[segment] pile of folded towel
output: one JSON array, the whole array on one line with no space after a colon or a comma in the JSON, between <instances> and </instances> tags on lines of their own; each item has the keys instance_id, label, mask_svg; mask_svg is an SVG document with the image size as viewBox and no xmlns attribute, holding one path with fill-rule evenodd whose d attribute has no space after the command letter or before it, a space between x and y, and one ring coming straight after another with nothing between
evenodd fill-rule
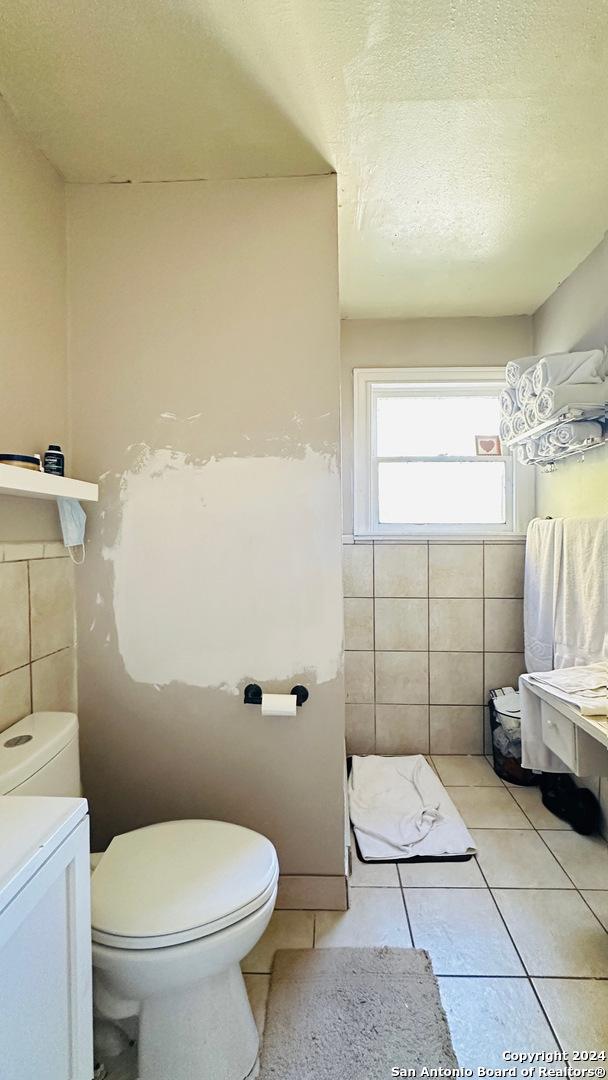
<instances>
[{"instance_id":1,"label":"pile of folded towel","mask_svg":"<svg viewBox=\"0 0 608 1080\"><path fill-rule=\"evenodd\" d=\"M603 662L534 673L529 676L530 680L537 682L548 687L559 696L578 707L582 715L604 717L608 717L608 662Z\"/></svg>"},{"instance_id":2,"label":"pile of folded towel","mask_svg":"<svg viewBox=\"0 0 608 1080\"><path fill-rule=\"evenodd\" d=\"M581 448L603 441L602 423L596 421L574 420L567 423L557 423L568 407L601 406L608 402L608 353L606 349L594 349L587 351L555 354L542 357L535 356L509 362L506 367L506 386L500 396L501 416L500 437L506 444L530 431L532 438L518 447L518 457L521 462L551 461L560 450ZM534 429L554 418L556 427L539 438L532 436Z\"/></svg>"}]
</instances>

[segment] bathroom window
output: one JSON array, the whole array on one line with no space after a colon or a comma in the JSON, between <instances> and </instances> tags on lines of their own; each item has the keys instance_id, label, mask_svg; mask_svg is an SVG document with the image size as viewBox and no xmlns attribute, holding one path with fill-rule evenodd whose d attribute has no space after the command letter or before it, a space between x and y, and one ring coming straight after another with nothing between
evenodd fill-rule
<instances>
[{"instance_id":1,"label":"bathroom window","mask_svg":"<svg viewBox=\"0 0 608 1080\"><path fill-rule=\"evenodd\" d=\"M524 531L533 510L533 470L517 464L510 454L479 454L485 448L492 449L490 438L499 434L499 393L504 383L504 369L400 369L359 369L354 372L355 411L354 418L355 535L364 536L435 534L440 535L506 535Z\"/></svg>"}]
</instances>

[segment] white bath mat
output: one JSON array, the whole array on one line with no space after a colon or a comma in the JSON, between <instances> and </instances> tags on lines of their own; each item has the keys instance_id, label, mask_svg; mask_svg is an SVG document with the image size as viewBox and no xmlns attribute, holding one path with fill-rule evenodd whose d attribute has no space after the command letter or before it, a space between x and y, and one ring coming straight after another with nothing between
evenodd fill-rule
<instances>
[{"instance_id":1,"label":"white bath mat","mask_svg":"<svg viewBox=\"0 0 608 1080\"><path fill-rule=\"evenodd\" d=\"M391 757L372 755L364 757L353 756L349 781L349 796L350 816L361 857L364 861L395 861L416 858L467 858L476 852L474 842L454 804L434 771L422 755Z\"/></svg>"}]
</instances>

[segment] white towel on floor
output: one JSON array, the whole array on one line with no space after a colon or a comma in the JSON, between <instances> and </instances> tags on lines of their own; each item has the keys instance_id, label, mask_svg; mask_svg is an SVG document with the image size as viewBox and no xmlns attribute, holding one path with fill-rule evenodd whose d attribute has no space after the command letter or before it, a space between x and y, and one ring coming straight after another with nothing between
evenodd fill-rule
<instances>
[{"instance_id":1,"label":"white towel on floor","mask_svg":"<svg viewBox=\"0 0 608 1080\"><path fill-rule=\"evenodd\" d=\"M600 383L606 378L608 371L605 349L595 349L594 350L560 354L554 354L540 359L532 371L533 388L536 394L546 387L555 387L565 384L581 384Z\"/></svg>"},{"instance_id":2,"label":"white towel on floor","mask_svg":"<svg viewBox=\"0 0 608 1080\"><path fill-rule=\"evenodd\" d=\"M524 619L525 661L528 672L554 669L554 627L562 548L562 519L546 520L536 518L528 525L525 558Z\"/></svg>"},{"instance_id":3,"label":"white towel on floor","mask_svg":"<svg viewBox=\"0 0 608 1080\"><path fill-rule=\"evenodd\" d=\"M578 407L586 405L597 406L605 404L608 400L608 383L587 385L577 385L567 384L554 388L549 387L541 390L536 400L536 407L540 422L547 420L556 413L565 409L569 406Z\"/></svg>"},{"instance_id":4,"label":"white towel on floor","mask_svg":"<svg viewBox=\"0 0 608 1080\"><path fill-rule=\"evenodd\" d=\"M353 756L348 788L351 819L362 855L367 860L385 860L423 856L461 855L474 853L475 845L458 812L438 777L422 755L391 757L372 755L365 757Z\"/></svg>"},{"instance_id":5,"label":"white towel on floor","mask_svg":"<svg viewBox=\"0 0 608 1080\"><path fill-rule=\"evenodd\" d=\"M535 366L539 359L539 356L529 356L513 361L509 361L506 366L505 373L505 379L508 386L512 387L516 387L523 373L533 366Z\"/></svg>"},{"instance_id":6,"label":"white towel on floor","mask_svg":"<svg viewBox=\"0 0 608 1080\"><path fill-rule=\"evenodd\" d=\"M562 521L562 552L556 608L554 638L554 668L560 668L595 663L608 658L608 518L571 519Z\"/></svg>"}]
</instances>

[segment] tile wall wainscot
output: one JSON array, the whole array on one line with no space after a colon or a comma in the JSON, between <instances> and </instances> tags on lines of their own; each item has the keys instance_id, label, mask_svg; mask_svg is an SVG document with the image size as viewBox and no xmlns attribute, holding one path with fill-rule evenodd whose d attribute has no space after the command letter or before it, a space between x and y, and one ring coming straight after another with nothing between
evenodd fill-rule
<instances>
[{"instance_id":1,"label":"tile wall wainscot","mask_svg":"<svg viewBox=\"0 0 608 1080\"><path fill-rule=\"evenodd\" d=\"M0 732L33 711L77 711L74 584L73 565L61 543L55 541L50 543L37 542L0 544Z\"/></svg>"},{"instance_id":2,"label":"tile wall wainscot","mask_svg":"<svg viewBox=\"0 0 608 1080\"><path fill-rule=\"evenodd\" d=\"M360 754L478 754L491 751L486 705L490 688L516 684L523 670L523 600L524 540L475 542L345 543L343 548L345 611L346 735L348 752Z\"/></svg>"}]
</instances>

